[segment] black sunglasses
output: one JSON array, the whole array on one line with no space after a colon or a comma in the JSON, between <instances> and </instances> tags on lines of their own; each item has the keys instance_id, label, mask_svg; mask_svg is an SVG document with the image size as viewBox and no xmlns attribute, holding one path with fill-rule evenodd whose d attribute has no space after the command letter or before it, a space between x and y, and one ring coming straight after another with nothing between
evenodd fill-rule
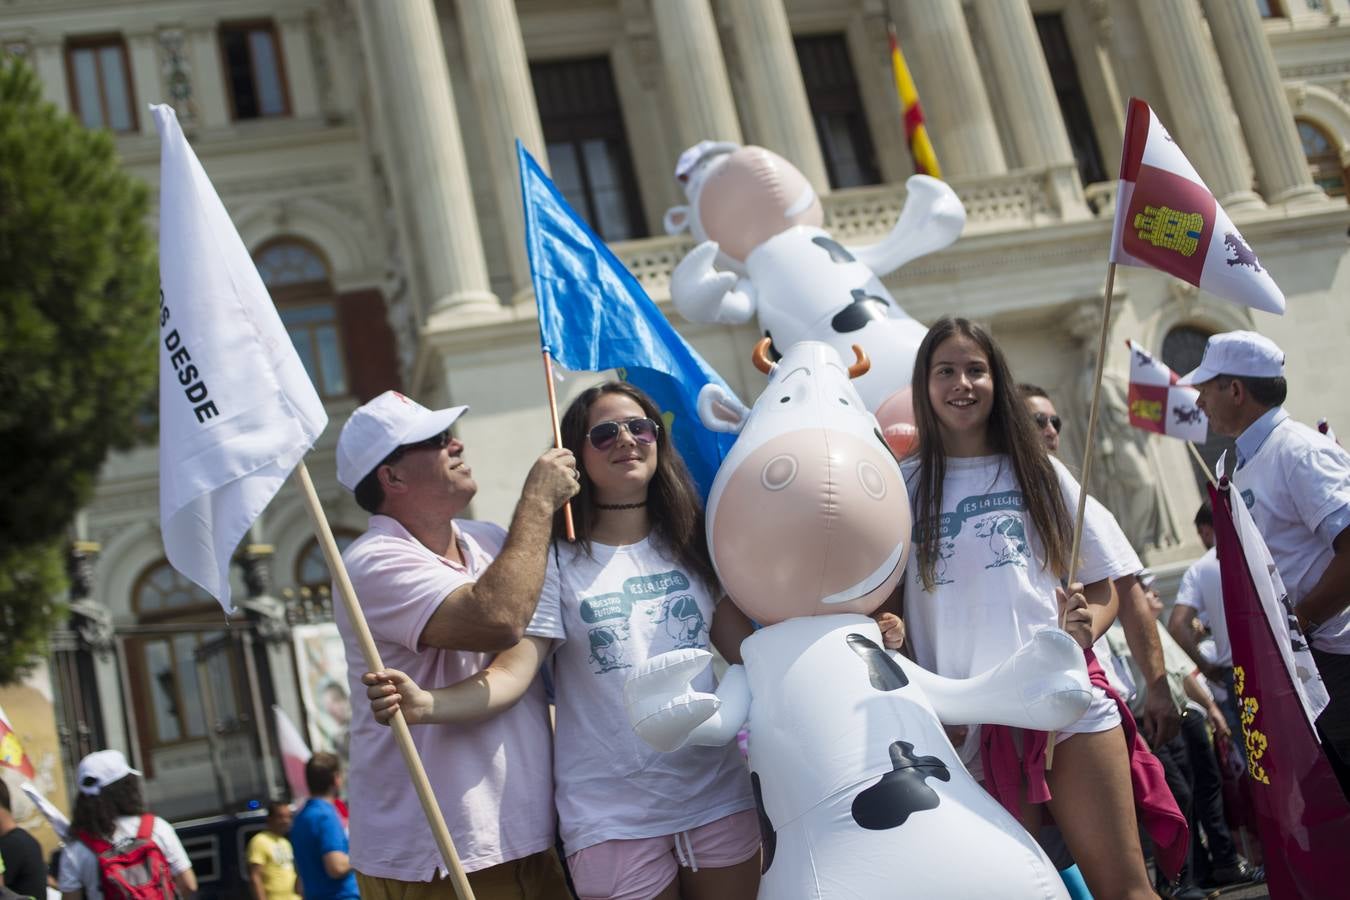
<instances>
[{"instance_id":1,"label":"black sunglasses","mask_svg":"<svg viewBox=\"0 0 1350 900\"><path fill-rule=\"evenodd\" d=\"M624 420L601 422L590 429L587 436L590 443L598 451L607 450L615 443L622 427L639 444L649 445L655 443L660 425L648 417L635 417Z\"/></svg>"},{"instance_id":2,"label":"black sunglasses","mask_svg":"<svg viewBox=\"0 0 1350 900\"><path fill-rule=\"evenodd\" d=\"M1039 412L1033 414L1033 418L1037 427L1043 430L1048 423L1053 429L1058 434L1061 430L1062 420L1058 415L1050 416Z\"/></svg>"},{"instance_id":3,"label":"black sunglasses","mask_svg":"<svg viewBox=\"0 0 1350 900\"><path fill-rule=\"evenodd\" d=\"M432 449L439 450L445 448L452 439L451 430L447 428L446 430L423 440L399 446L384 459L381 465L391 465L398 461L405 454L411 451L421 449Z\"/></svg>"}]
</instances>

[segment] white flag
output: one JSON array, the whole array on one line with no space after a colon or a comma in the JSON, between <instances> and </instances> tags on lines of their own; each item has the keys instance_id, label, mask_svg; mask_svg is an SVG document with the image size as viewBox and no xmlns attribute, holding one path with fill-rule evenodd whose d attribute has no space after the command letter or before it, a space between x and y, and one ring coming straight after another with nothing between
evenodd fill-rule
<instances>
[{"instance_id":1,"label":"white flag","mask_svg":"<svg viewBox=\"0 0 1350 900\"><path fill-rule=\"evenodd\" d=\"M178 571L204 588L231 613L229 569L236 546L328 423L326 413L248 252L168 105L151 107L162 141L159 236L161 289L160 304L160 496L162 538L169 561Z\"/></svg>"},{"instance_id":2,"label":"white flag","mask_svg":"<svg viewBox=\"0 0 1350 900\"><path fill-rule=\"evenodd\" d=\"M273 709L280 754L282 758L283 769L294 800L309 796L305 774L306 764L312 756L312 752L294 723L280 706L273 704Z\"/></svg>"}]
</instances>

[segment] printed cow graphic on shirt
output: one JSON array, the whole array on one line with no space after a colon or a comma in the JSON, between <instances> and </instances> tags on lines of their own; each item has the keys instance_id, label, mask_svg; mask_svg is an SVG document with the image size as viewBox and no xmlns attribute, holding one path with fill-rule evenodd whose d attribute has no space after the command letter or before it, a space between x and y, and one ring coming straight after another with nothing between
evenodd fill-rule
<instances>
[{"instance_id":1,"label":"printed cow graphic on shirt","mask_svg":"<svg viewBox=\"0 0 1350 900\"><path fill-rule=\"evenodd\" d=\"M598 675L631 667L628 650L634 621L640 616L661 627L653 637L652 652L706 647L709 624L691 590L691 581L680 569L632 577L623 582L621 591L602 593L591 596L582 595L579 610L580 617L589 626L588 635L592 671Z\"/></svg>"},{"instance_id":2,"label":"printed cow graphic on shirt","mask_svg":"<svg viewBox=\"0 0 1350 900\"><path fill-rule=\"evenodd\" d=\"M1026 507L1021 490L1006 490L970 496L960 500L953 512L938 516L939 543L936 573L936 584L951 584L956 573L949 571L949 562L956 553L956 538L967 528L987 545L980 561L984 569L1013 565L1025 567L1031 554L1023 513ZM923 529L932 527L932 518L914 525L914 540L919 542Z\"/></svg>"}]
</instances>

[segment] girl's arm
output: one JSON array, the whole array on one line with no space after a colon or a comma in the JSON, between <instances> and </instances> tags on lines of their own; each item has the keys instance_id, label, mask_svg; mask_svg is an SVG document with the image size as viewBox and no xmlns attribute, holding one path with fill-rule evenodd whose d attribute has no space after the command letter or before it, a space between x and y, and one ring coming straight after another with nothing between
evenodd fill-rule
<instances>
[{"instance_id":1,"label":"girl's arm","mask_svg":"<svg viewBox=\"0 0 1350 900\"><path fill-rule=\"evenodd\" d=\"M725 594L715 607L710 628L710 641L728 664L735 665L743 662L740 652L740 643L754 631L753 623Z\"/></svg>"},{"instance_id":2,"label":"girl's arm","mask_svg":"<svg viewBox=\"0 0 1350 900\"><path fill-rule=\"evenodd\" d=\"M408 724L473 723L492 717L513 706L526 692L547 655L552 640L548 638L526 636L523 640L499 654L485 669L455 684L430 690L423 689L403 672L392 669L363 675L375 720L388 726L397 710L401 709Z\"/></svg>"}]
</instances>

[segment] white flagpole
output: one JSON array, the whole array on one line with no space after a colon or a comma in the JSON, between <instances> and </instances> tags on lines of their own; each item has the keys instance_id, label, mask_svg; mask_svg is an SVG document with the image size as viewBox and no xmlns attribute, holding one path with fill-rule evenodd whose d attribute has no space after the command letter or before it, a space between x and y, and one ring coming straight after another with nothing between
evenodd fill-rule
<instances>
[{"instance_id":1,"label":"white flagpole","mask_svg":"<svg viewBox=\"0 0 1350 900\"><path fill-rule=\"evenodd\" d=\"M368 671L381 672L384 666L364 616L305 463L301 460L294 471L318 540L361 648ZM474 895L464 872L450 834L401 710L397 710L390 724L427 820L450 875L450 879L459 900L474 900Z\"/></svg>"}]
</instances>

